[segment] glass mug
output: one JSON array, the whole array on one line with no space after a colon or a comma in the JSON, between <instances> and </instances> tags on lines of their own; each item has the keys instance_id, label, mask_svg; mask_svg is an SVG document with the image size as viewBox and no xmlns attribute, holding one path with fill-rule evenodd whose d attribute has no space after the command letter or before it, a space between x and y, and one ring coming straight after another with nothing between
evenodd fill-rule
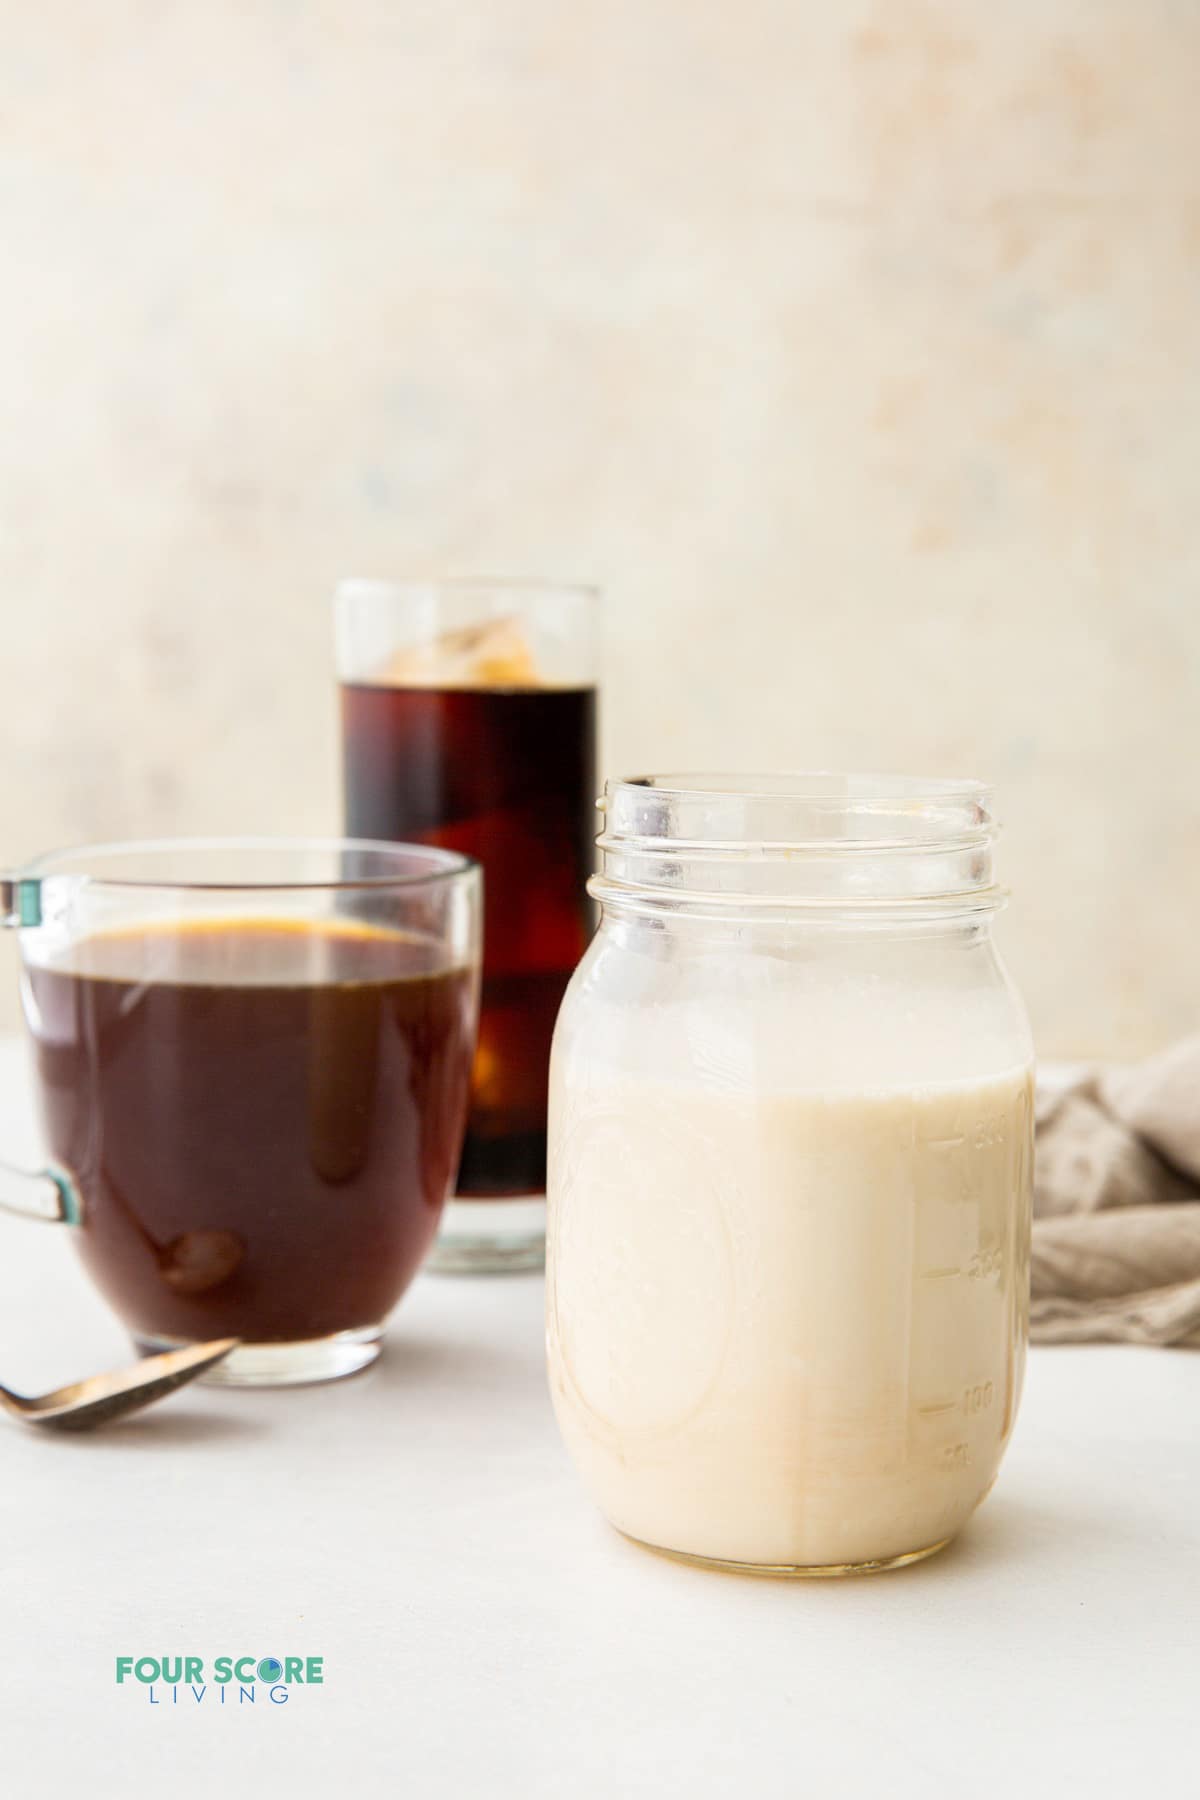
<instances>
[{"instance_id":1,"label":"glass mug","mask_svg":"<svg viewBox=\"0 0 1200 1800\"><path fill-rule=\"evenodd\" d=\"M780 1574L834 1574L898 1566L933 1553L958 1531L992 1485L1018 1409L1027 1336L1032 1152L1032 1045L1025 1013L992 947L994 822L988 790L975 784L829 775L741 776L648 777L607 786L598 932L568 991L555 1034L551 1075L547 1335L552 1396L561 1431L579 1472L611 1523L642 1543L699 1562Z\"/></svg>"},{"instance_id":2,"label":"glass mug","mask_svg":"<svg viewBox=\"0 0 1200 1800\"><path fill-rule=\"evenodd\" d=\"M400 585L355 579L341 584L335 599L336 652L342 704L345 826L351 834L437 844L469 854L483 865L486 878L482 1005L462 1166L429 1267L451 1273L541 1267L544 1257L547 1084L552 1028L567 982L591 936L592 914L585 888L594 860L597 598L591 588L513 581L466 581Z\"/></svg>"},{"instance_id":3,"label":"glass mug","mask_svg":"<svg viewBox=\"0 0 1200 1800\"><path fill-rule=\"evenodd\" d=\"M0 1204L70 1225L89 1274L145 1352L232 1335L243 1342L208 1379L253 1386L332 1379L364 1367L378 1355L383 1322L428 1253L460 1152L477 1015L481 873L466 857L434 849L349 840L226 840L132 842L50 855L0 883L0 921L18 930L23 1002L51 1162L38 1174L0 1168Z\"/></svg>"}]
</instances>

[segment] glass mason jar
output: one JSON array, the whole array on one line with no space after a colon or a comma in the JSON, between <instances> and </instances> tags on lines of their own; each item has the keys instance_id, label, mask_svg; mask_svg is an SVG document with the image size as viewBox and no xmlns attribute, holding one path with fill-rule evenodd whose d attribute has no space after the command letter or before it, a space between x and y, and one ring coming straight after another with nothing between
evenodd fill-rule
<instances>
[{"instance_id":1,"label":"glass mason jar","mask_svg":"<svg viewBox=\"0 0 1200 1800\"><path fill-rule=\"evenodd\" d=\"M1024 1011L991 943L991 921L1004 896L993 884L991 796L977 783L824 775L653 777L608 784L602 872L590 886L602 909L600 930L571 982L556 1029L551 1068L547 1314L552 1400L569 1453L610 1522L635 1540L694 1561L785 1574L828 1574L899 1566L941 1548L991 1488L1019 1403L1027 1330L1032 1158L1032 1043Z\"/></svg>"}]
</instances>

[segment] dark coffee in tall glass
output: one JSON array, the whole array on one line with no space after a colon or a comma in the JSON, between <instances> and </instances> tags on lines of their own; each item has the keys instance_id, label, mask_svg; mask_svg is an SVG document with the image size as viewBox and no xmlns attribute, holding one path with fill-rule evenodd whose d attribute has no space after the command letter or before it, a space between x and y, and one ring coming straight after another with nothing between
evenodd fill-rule
<instances>
[{"instance_id":1,"label":"dark coffee in tall glass","mask_svg":"<svg viewBox=\"0 0 1200 1800\"><path fill-rule=\"evenodd\" d=\"M347 653L347 618L357 610L399 612L397 631L402 634L409 592L351 583L338 600L346 828L357 836L424 843L464 851L484 865L484 956L481 1016L466 1136L456 1190L457 1212L470 1215L470 1230L455 1233L452 1207L432 1266L506 1267L541 1259L541 1222L506 1234L502 1207L487 1216L479 1203L540 1200L545 1191L547 1086L551 1036L562 995L593 927L585 886L594 861L596 687L575 668L554 679L554 656L539 657L537 615L528 623L525 593L501 589L484 618L458 622L480 600L478 589L436 589L423 617L433 628L371 660ZM534 601L553 612L553 591L535 590Z\"/></svg>"},{"instance_id":2,"label":"dark coffee in tall glass","mask_svg":"<svg viewBox=\"0 0 1200 1800\"><path fill-rule=\"evenodd\" d=\"M347 684L343 690L346 829L357 836L422 842L462 850L485 868L485 954L481 1013L468 1122L457 1186L460 1197L540 1195L545 1185L547 1075L551 1034L563 991L591 933L585 887L592 860L594 689L549 690L412 688Z\"/></svg>"}]
</instances>

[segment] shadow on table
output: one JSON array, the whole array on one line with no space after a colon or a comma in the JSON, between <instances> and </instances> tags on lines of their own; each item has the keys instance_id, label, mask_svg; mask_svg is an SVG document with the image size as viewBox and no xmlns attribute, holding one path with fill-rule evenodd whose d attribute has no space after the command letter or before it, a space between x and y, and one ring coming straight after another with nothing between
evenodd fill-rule
<instances>
[{"instance_id":1,"label":"shadow on table","mask_svg":"<svg viewBox=\"0 0 1200 1800\"><path fill-rule=\"evenodd\" d=\"M1036 1503L1010 1497L1001 1491L988 1497L963 1530L938 1556L895 1573L910 1579L966 1574L1002 1565L1016 1569L1047 1558L1061 1564L1075 1556L1086 1562L1113 1546L1141 1542L1138 1524L1102 1507L1085 1510L1051 1495Z\"/></svg>"},{"instance_id":2,"label":"shadow on table","mask_svg":"<svg viewBox=\"0 0 1200 1800\"><path fill-rule=\"evenodd\" d=\"M83 1448L89 1454L103 1455L106 1448L124 1453L145 1451L158 1454L164 1451L238 1444L263 1435L268 1428L261 1421L239 1416L233 1410L196 1412L147 1408L144 1412L132 1414L122 1420L87 1431L42 1431L40 1435L48 1445Z\"/></svg>"},{"instance_id":3,"label":"shadow on table","mask_svg":"<svg viewBox=\"0 0 1200 1800\"><path fill-rule=\"evenodd\" d=\"M511 1391L513 1383L534 1385L540 1390L546 1388L540 1341L531 1352L528 1347L497 1342L483 1342L392 1330L386 1338L378 1362L363 1374L374 1384L387 1388L453 1388L457 1393L472 1389L491 1391L501 1387Z\"/></svg>"}]
</instances>

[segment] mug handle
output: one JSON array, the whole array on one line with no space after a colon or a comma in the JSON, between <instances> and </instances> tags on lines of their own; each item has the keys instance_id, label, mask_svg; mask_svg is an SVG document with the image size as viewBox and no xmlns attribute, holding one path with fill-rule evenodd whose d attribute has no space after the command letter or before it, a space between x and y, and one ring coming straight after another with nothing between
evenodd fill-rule
<instances>
[{"instance_id":1,"label":"mug handle","mask_svg":"<svg viewBox=\"0 0 1200 1800\"><path fill-rule=\"evenodd\" d=\"M79 1196L73 1182L66 1172L50 1164L39 1170L25 1170L0 1161L0 1209L19 1216L44 1222L77 1225L82 1222L82 1209Z\"/></svg>"},{"instance_id":2,"label":"mug handle","mask_svg":"<svg viewBox=\"0 0 1200 1800\"><path fill-rule=\"evenodd\" d=\"M39 1170L27 1170L0 1161L0 1210L43 1222L79 1225L83 1219L80 1197L72 1179L65 1171L50 1164ZM0 873L0 927L15 928L35 926L41 922L41 883L36 877Z\"/></svg>"},{"instance_id":3,"label":"mug handle","mask_svg":"<svg viewBox=\"0 0 1200 1800\"><path fill-rule=\"evenodd\" d=\"M35 927L42 923L42 881L36 876L0 871L0 927L16 929L24 927Z\"/></svg>"}]
</instances>

